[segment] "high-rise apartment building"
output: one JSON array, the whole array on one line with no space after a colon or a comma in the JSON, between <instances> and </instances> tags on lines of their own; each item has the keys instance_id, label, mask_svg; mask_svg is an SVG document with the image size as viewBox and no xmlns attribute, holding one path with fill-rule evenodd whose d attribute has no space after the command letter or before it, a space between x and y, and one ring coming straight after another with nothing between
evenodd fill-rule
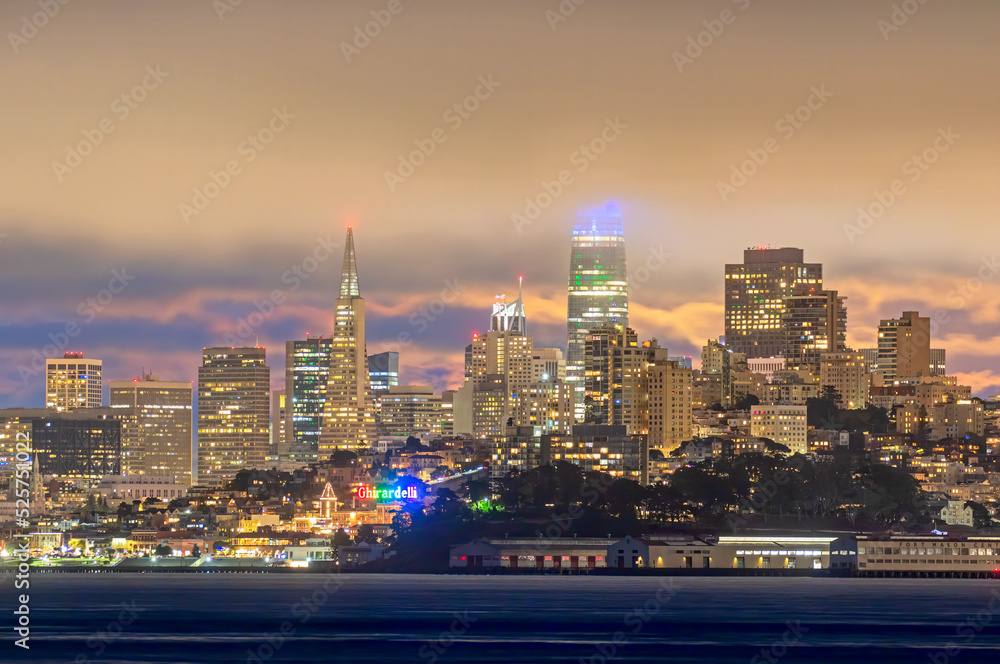
<instances>
[{"instance_id":1,"label":"high-rise apartment building","mask_svg":"<svg viewBox=\"0 0 1000 664\"><path fill-rule=\"evenodd\" d=\"M232 479L243 468L257 469L265 467L269 446L270 371L266 363L266 353L263 347L216 347L203 349L203 363L198 372L198 458L197 483L217 487Z\"/></svg>"},{"instance_id":2,"label":"high-rise apartment building","mask_svg":"<svg viewBox=\"0 0 1000 664\"><path fill-rule=\"evenodd\" d=\"M931 375L930 322L930 318L919 316L918 312L909 311L903 313L900 319L885 319L881 321L878 330L878 348L876 372L884 383L891 384L898 379L906 379Z\"/></svg>"},{"instance_id":3,"label":"high-rise apartment building","mask_svg":"<svg viewBox=\"0 0 1000 664\"><path fill-rule=\"evenodd\" d=\"M806 294L822 290L822 264L805 262L803 249L783 248L775 249L758 247L744 250L744 263L725 265L725 335L727 347L750 358L784 356L787 341L783 323L785 315L785 299L795 294Z\"/></svg>"},{"instance_id":4,"label":"high-rise apartment building","mask_svg":"<svg viewBox=\"0 0 1000 664\"><path fill-rule=\"evenodd\" d=\"M288 448L279 452L279 456L285 456L295 461L308 463L317 460L319 439L322 432L322 421L325 405L327 384L329 380L333 340L328 337L308 337L307 339L287 341L285 352L285 383L286 396L285 440Z\"/></svg>"},{"instance_id":5,"label":"high-rise apartment building","mask_svg":"<svg viewBox=\"0 0 1000 664\"><path fill-rule=\"evenodd\" d=\"M782 319L785 335L785 355L787 366L795 366L815 370L819 369L822 356L827 353L840 352L846 350L846 321L847 317L844 297L839 296L837 291L818 290L796 295L785 298L785 312Z\"/></svg>"},{"instance_id":6,"label":"high-rise apartment building","mask_svg":"<svg viewBox=\"0 0 1000 664\"><path fill-rule=\"evenodd\" d=\"M841 395L841 408L850 409L858 409L865 408L868 402L871 377L862 354L854 351L846 351L826 353L822 355L818 374L820 388L831 386Z\"/></svg>"},{"instance_id":7,"label":"high-rise apartment building","mask_svg":"<svg viewBox=\"0 0 1000 664\"><path fill-rule=\"evenodd\" d=\"M471 390L473 434L479 437L504 435L506 420L513 417L518 424L527 424L518 410L518 395L524 394L533 381L534 353L532 337L509 331L491 331L482 335L474 334L472 343L466 348L466 368L467 384Z\"/></svg>"},{"instance_id":8,"label":"high-rise apartment building","mask_svg":"<svg viewBox=\"0 0 1000 664\"><path fill-rule=\"evenodd\" d=\"M566 461L576 464L585 472L594 471L606 473L616 477L631 479L645 486L649 481L649 447L646 435L629 435L623 426L601 425L575 425L572 435L546 435L541 437L542 462Z\"/></svg>"},{"instance_id":9,"label":"high-rise apartment building","mask_svg":"<svg viewBox=\"0 0 1000 664\"><path fill-rule=\"evenodd\" d=\"M692 393L693 383L693 371L672 360L656 360L647 365L643 382L647 395L647 411L645 415L647 422L644 428L648 430L649 447L668 453L692 438L693 418Z\"/></svg>"},{"instance_id":10,"label":"high-rise apartment building","mask_svg":"<svg viewBox=\"0 0 1000 664\"><path fill-rule=\"evenodd\" d=\"M788 447L792 454L806 454L808 450L807 435L807 407L803 405L758 405L751 408L751 435L756 437L765 438Z\"/></svg>"},{"instance_id":11,"label":"high-rise apartment building","mask_svg":"<svg viewBox=\"0 0 1000 664\"><path fill-rule=\"evenodd\" d=\"M154 374L144 374L142 378L129 381L110 381L109 386L110 407L122 423L122 475L137 475L169 476L174 483L189 487L193 480L193 423L192 419L193 387L190 382L162 381Z\"/></svg>"},{"instance_id":12,"label":"high-rise apartment building","mask_svg":"<svg viewBox=\"0 0 1000 664\"><path fill-rule=\"evenodd\" d=\"M591 330L586 339L584 366L584 386L585 424L624 426L628 435L646 434L648 430L648 401L647 368L654 363L668 361L668 350L659 347L655 339L640 344L634 329L605 325Z\"/></svg>"},{"instance_id":13,"label":"high-rise apartment building","mask_svg":"<svg viewBox=\"0 0 1000 664\"><path fill-rule=\"evenodd\" d=\"M583 365L587 333L594 328L608 324L628 327L628 285L625 240L621 212L617 203L612 202L601 208L580 212L574 229L570 260L567 325L568 331L567 354L567 381L572 385L575 398L576 420L582 422L584 418L584 386Z\"/></svg>"},{"instance_id":14,"label":"high-rise apartment building","mask_svg":"<svg viewBox=\"0 0 1000 664\"><path fill-rule=\"evenodd\" d=\"M365 340L365 302L360 293L352 227L348 227L339 296L336 300L328 382L326 389L322 431L318 447L320 456L325 456L336 450L367 450L375 440L375 424Z\"/></svg>"},{"instance_id":15,"label":"high-rise apartment building","mask_svg":"<svg viewBox=\"0 0 1000 664\"><path fill-rule=\"evenodd\" d=\"M46 359L46 408L62 411L84 408L98 408L102 406L102 361L85 358L83 352L66 352L62 359Z\"/></svg>"}]
</instances>

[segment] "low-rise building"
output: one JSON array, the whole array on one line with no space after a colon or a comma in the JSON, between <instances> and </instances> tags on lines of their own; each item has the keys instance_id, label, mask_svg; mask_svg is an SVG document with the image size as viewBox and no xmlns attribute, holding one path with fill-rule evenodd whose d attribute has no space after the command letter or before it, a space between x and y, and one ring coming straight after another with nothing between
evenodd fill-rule
<instances>
[{"instance_id":1,"label":"low-rise building","mask_svg":"<svg viewBox=\"0 0 1000 664\"><path fill-rule=\"evenodd\" d=\"M973 527L974 522L972 507L967 507L965 503L961 501L949 501L946 506L941 509L940 518L944 521L946 525L957 525Z\"/></svg>"}]
</instances>

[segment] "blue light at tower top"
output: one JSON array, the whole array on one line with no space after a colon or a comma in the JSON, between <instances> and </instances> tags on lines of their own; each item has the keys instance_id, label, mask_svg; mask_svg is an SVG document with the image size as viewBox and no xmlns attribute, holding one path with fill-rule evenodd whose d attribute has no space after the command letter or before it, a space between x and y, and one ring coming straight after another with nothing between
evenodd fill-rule
<instances>
[{"instance_id":1,"label":"blue light at tower top","mask_svg":"<svg viewBox=\"0 0 1000 664\"><path fill-rule=\"evenodd\" d=\"M610 201L602 207L581 210L577 215L577 222L573 231L573 236L624 236L624 232L620 205L615 201Z\"/></svg>"}]
</instances>

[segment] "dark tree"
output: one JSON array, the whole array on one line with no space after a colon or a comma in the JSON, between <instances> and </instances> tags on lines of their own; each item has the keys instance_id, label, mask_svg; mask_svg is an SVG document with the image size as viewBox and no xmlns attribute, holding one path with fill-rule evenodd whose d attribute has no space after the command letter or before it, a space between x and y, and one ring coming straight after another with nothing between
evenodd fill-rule
<instances>
[{"instance_id":1,"label":"dark tree","mask_svg":"<svg viewBox=\"0 0 1000 664\"><path fill-rule=\"evenodd\" d=\"M348 450L335 450L330 456L331 463L336 467L347 467L355 464L358 458L356 453Z\"/></svg>"}]
</instances>

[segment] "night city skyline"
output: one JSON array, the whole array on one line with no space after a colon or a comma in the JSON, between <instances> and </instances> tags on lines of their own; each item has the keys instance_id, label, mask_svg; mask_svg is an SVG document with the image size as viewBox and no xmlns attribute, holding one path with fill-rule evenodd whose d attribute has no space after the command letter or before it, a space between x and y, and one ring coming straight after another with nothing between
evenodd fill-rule
<instances>
[{"instance_id":1,"label":"night city skyline","mask_svg":"<svg viewBox=\"0 0 1000 664\"><path fill-rule=\"evenodd\" d=\"M448 3L406 4L359 53L344 48L380 7L301 4L287 13L249 2L218 14L211 4L180 2L165 8L107 3L64 7L27 41L14 40L2 81L11 93L9 119L0 130L10 155L0 227L0 248L9 277L0 387L4 406L38 405L45 380L17 372L71 322L81 330L67 347L104 360L107 379L138 377L143 367L171 380L194 380L201 347L222 344L275 288L288 297L255 331L262 345L278 351L286 340L329 332L338 262L322 260L306 280L293 275L311 256L338 255L346 225L357 228L360 278L369 304L368 352L392 348L401 333L414 336L401 353L401 382L456 388L461 382L461 351L473 331L486 329L491 301L524 274L524 300L533 335L547 345L565 346L566 250L576 212L614 199L622 206L631 274L658 250L670 257L634 292L630 317L641 338L656 337L676 355L697 355L701 345L723 333L723 266L754 245L802 247L809 261L825 264L825 281L849 298L848 346L871 346L879 321L912 309L943 322L933 340L948 351L949 371L983 397L1000 390L995 324L1000 316L989 212L996 208L993 116L998 100L986 81L994 68L988 26L999 9L986 3L927 5L896 27L891 4L841 3L834 8L736 2L709 8L638 2L611 7L591 2L558 19L530 2L462 10ZM13 35L33 3L12 3L0 10ZM287 37L295 29L295 47L264 54L255 44ZM458 297L433 319L426 308L450 288ZM520 222L548 192L562 190L528 225ZM610 39L616 48L593 51L583 45ZM186 24L186 30L160 32L162 21ZM104 306L108 286L123 290Z\"/></svg>"},{"instance_id":2,"label":"night city skyline","mask_svg":"<svg viewBox=\"0 0 1000 664\"><path fill-rule=\"evenodd\" d=\"M0 564L7 631L0 662L396 663L821 662L995 662L1000 648L1000 194L1000 2L991 0L87 0L0 1L0 271Z\"/></svg>"}]
</instances>

